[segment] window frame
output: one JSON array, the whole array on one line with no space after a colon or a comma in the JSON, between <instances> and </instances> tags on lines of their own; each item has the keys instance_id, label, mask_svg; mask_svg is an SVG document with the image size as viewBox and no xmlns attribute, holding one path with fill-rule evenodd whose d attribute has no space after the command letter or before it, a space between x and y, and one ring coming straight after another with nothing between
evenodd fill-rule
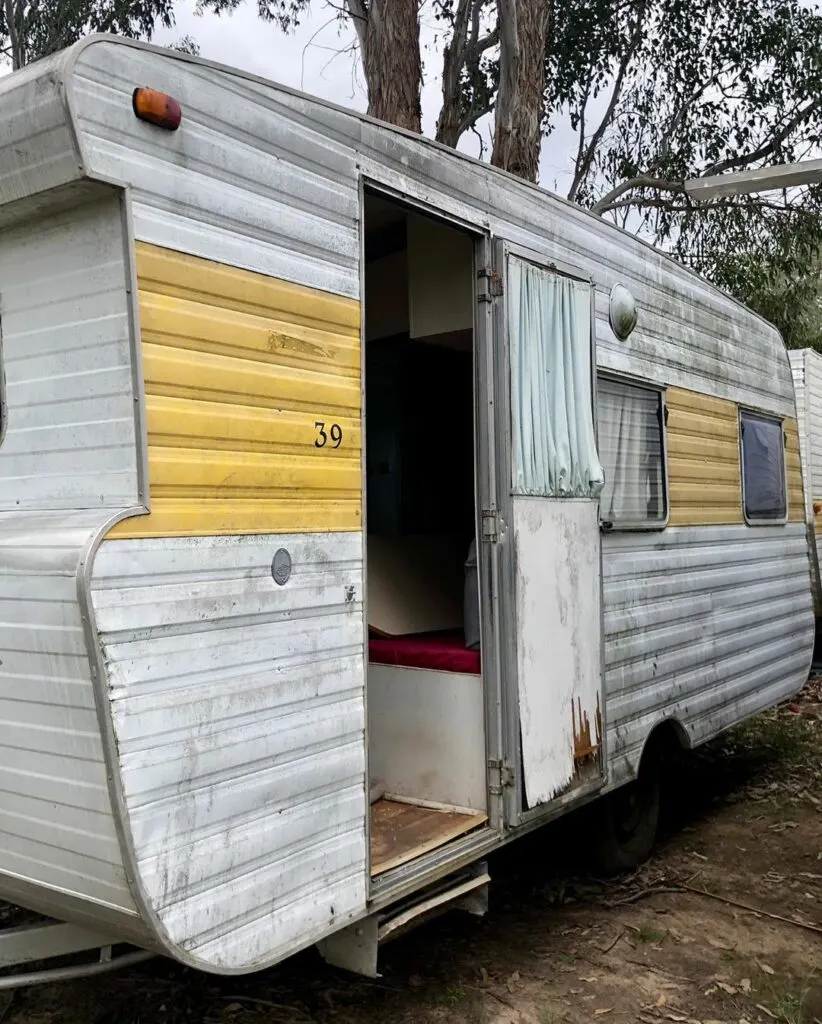
<instances>
[{"instance_id":1,"label":"window frame","mask_svg":"<svg viewBox=\"0 0 822 1024\"><path fill-rule=\"evenodd\" d=\"M785 417L748 406L739 405L738 410L738 435L741 507L744 523L749 527L785 526L789 520L789 499L787 473ZM784 497L784 515L780 517L769 517L749 516L746 504L743 416L749 416L779 425L782 441L782 485Z\"/></svg>"},{"instance_id":2,"label":"window frame","mask_svg":"<svg viewBox=\"0 0 822 1024\"><path fill-rule=\"evenodd\" d=\"M632 519L606 520L602 518L601 494L599 499L600 503L600 530L605 533L628 532L662 532L668 527L670 516L670 494L668 464L667 435L668 411L666 401L667 386L633 376L617 373L597 366L595 378L597 411L599 403L599 384L601 379L623 386L657 394L659 398L660 452L662 464L661 469L662 493L664 504L664 516L659 519ZM598 432L599 416L595 416L595 424ZM601 462L601 454L597 432L597 444Z\"/></svg>"}]
</instances>

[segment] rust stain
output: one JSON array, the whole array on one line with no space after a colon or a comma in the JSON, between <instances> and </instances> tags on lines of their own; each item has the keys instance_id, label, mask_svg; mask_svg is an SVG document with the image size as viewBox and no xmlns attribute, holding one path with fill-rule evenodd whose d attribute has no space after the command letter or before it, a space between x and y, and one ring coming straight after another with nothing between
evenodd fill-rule
<instances>
[{"instance_id":1,"label":"rust stain","mask_svg":"<svg viewBox=\"0 0 822 1024\"><path fill-rule=\"evenodd\" d=\"M597 757L601 743L601 713L599 699L597 694L597 700L594 727L595 740L592 740L590 719L587 712L582 709L580 697L576 701L576 706L572 700L572 722L574 741L574 760L578 763L583 763Z\"/></svg>"}]
</instances>

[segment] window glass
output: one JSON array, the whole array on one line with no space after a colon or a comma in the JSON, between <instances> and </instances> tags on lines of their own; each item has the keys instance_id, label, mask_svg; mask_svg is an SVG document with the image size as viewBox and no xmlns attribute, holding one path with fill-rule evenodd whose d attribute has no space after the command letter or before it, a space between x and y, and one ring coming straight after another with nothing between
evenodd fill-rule
<instances>
[{"instance_id":1,"label":"window glass","mask_svg":"<svg viewBox=\"0 0 822 1024\"><path fill-rule=\"evenodd\" d=\"M600 497L601 519L618 527L664 524L667 516L667 501L663 446L662 394L656 390L601 377L598 381L598 403L597 408L599 452L605 475L605 483Z\"/></svg>"},{"instance_id":2,"label":"window glass","mask_svg":"<svg viewBox=\"0 0 822 1024\"><path fill-rule=\"evenodd\" d=\"M743 410L740 414L741 448L742 452L742 477L745 518L752 521L785 519L787 512L787 502L785 472L783 431L781 421Z\"/></svg>"}]
</instances>

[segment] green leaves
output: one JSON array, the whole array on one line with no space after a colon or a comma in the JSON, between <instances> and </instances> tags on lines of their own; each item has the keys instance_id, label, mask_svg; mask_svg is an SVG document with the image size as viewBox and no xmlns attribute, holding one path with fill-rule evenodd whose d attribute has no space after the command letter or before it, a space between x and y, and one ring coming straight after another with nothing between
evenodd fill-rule
<instances>
[{"instance_id":1,"label":"green leaves","mask_svg":"<svg viewBox=\"0 0 822 1024\"><path fill-rule=\"evenodd\" d=\"M48 3L43 0L0 0L0 56L4 56L17 67L55 52L69 45L87 33L95 31L110 32L134 38L149 38L158 24L170 27L173 23L173 0L62 0L58 3Z\"/></svg>"}]
</instances>

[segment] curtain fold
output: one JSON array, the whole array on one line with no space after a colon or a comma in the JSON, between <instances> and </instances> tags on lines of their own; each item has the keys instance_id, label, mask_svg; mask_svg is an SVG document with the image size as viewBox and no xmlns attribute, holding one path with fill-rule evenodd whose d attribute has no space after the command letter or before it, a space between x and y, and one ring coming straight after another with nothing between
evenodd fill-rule
<instances>
[{"instance_id":1,"label":"curtain fold","mask_svg":"<svg viewBox=\"0 0 822 1024\"><path fill-rule=\"evenodd\" d=\"M591 285L561 276L514 257L508 257L508 323L511 365L513 492L520 495L566 497L597 497L603 485L603 472L598 458L592 411L591 348Z\"/></svg>"}]
</instances>

